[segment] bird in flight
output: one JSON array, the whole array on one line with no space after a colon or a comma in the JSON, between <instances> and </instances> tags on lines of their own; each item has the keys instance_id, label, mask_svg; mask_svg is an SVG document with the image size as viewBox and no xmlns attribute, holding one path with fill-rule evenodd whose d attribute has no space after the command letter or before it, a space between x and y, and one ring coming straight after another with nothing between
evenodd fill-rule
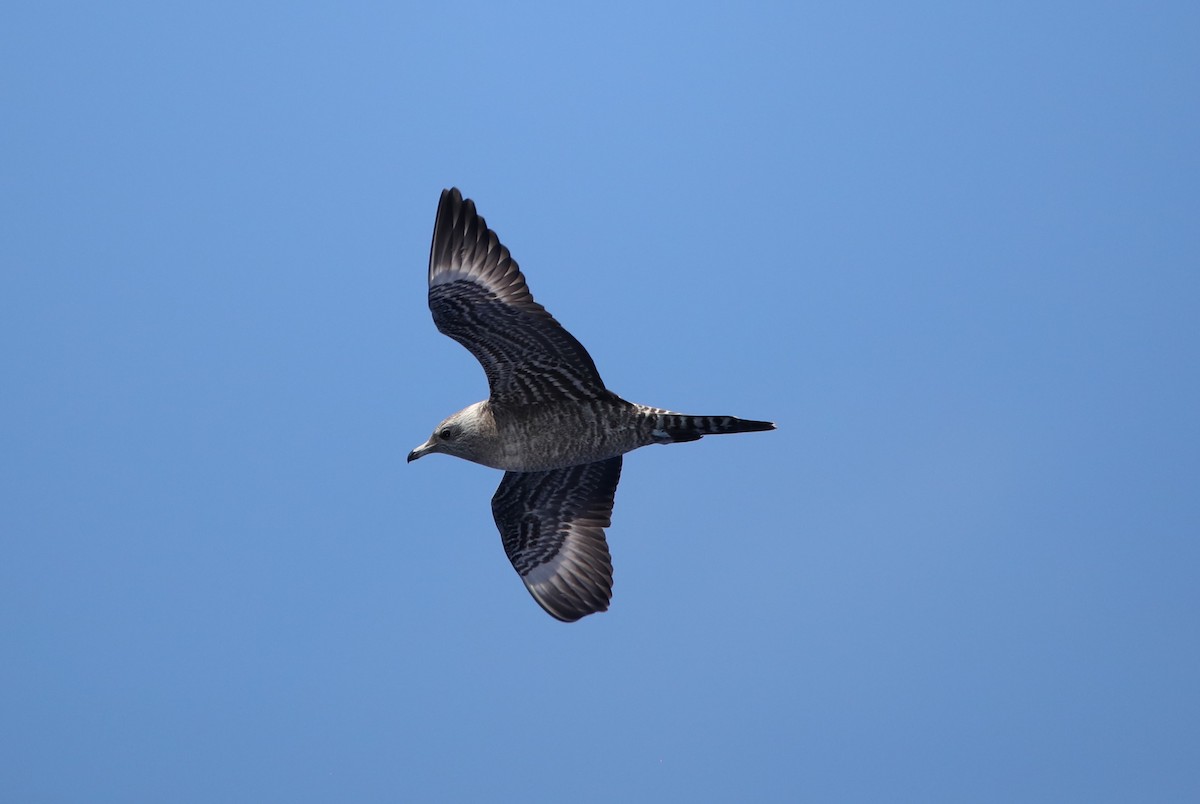
<instances>
[{"instance_id":1,"label":"bird in flight","mask_svg":"<svg viewBox=\"0 0 1200 804\"><path fill-rule=\"evenodd\" d=\"M509 559L538 604L552 616L567 623L607 609L611 596L613 568L603 529L608 528L624 454L645 445L690 442L707 435L773 430L774 423L723 416L693 416L628 402L606 388L587 350L534 300L517 264L469 200L455 188L442 191L435 222L429 265L429 305L437 329L465 346L481 362L490 388L490 396L448 417L407 457L408 463L430 453L444 453L506 472L492 500L493 516Z\"/></svg>"}]
</instances>

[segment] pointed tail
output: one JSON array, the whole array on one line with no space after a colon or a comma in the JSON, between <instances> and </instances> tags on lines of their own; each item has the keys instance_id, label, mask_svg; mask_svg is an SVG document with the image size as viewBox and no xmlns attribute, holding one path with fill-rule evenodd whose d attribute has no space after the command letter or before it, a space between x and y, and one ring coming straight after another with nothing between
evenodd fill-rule
<instances>
[{"instance_id":1,"label":"pointed tail","mask_svg":"<svg viewBox=\"0 0 1200 804\"><path fill-rule=\"evenodd\" d=\"M650 435L652 443L679 443L697 440L706 435L728 434L774 430L776 426L771 422L742 419L730 416L697 416L674 413L651 408L645 414L651 426Z\"/></svg>"}]
</instances>

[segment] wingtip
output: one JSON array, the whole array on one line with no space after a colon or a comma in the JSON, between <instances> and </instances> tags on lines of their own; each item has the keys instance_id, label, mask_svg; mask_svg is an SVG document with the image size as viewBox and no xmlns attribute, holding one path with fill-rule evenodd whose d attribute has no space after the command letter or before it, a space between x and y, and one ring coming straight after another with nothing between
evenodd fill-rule
<instances>
[{"instance_id":1,"label":"wingtip","mask_svg":"<svg viewBox=\"0 0 1200 804\"><path fill-rule=\"evenodd\" d=\"M461 239L463 228L462 220L476 217L473 204L469 199L465 200L457 187L451 187L442 190L436 214L430 252L428 275L431 280L440 263L450 258L450 252L458 230Z\"/></svg>"},{"instance_id":2,"label":"wingtip","mask_svg":"<svg viewBox=\"0 0 1200 804\"><path fill-rule=\"evenodd\" d=\"M611 586L607 591L607 596L602 599L595 598L587 599L582 599L576 596L565 596L558 590L559 594L553 595L537 592L527 587L533 598L544 611L557 621L565 623L573 623L591 615L605 612L609 609L611 594Z\"/></svg>"},{"instance_id":3,"label":"wingtip","mask_svg":"<svg viewBox=\"0 0 1200 804\"><path fill-rule=\"evenodd\" d=\"M435 220L434 233L435 243L440 232L447 236L451 230L460 225L461 221L479 218L480 228L486 229L486 224L478 215L473 200L465 198L457 187L451 187L442 190Z\"/></svg>"},{"instance_id":4,"label":"wingtip","mask_svg":"<svg viewBox=\"0 0 1200 804\"><path fill-rule=\"evenodd\" d=\"M440 228L443 221L451 223L458 217L455 213L464 206L464 199L457 187L449 187L441 192L435 224L435 233Z\"/></svg>"}]
</instances>

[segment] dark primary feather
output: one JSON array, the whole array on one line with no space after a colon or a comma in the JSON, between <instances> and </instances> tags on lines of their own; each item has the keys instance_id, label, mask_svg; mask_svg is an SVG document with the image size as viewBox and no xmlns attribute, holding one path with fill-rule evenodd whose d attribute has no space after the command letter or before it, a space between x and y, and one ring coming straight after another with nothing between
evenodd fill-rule
<instances>
[{"instance_id":1,"label":"dark primary feather","mask_svg":"<svg viewBox=\"0 0 1200 804\"><path fill-rule=\"evenodd\" d=\"M429 275L429 304L437 329L464 345L481 363L489 381L491 405L519 407L553 401L595 399L608 394L588 351L533 298L515 260L477 213L474 204L454 188L443 191L439 205L431 249Z\"/></svg>"},{"instance_id":2,"label":"dark primary feather","mask_svg":"<svg viewBox=\"0 0 1200 804\"><path fill-rule=\"evenodd\" d=\"M611 513L623 459L619 457L545 472L506 473L492 500L493 513L508 557L537 602L552 616L569 623L589 614L606 610L612 593L612 565L603 530L611 523Z\"/></svg>"}]
</instances>

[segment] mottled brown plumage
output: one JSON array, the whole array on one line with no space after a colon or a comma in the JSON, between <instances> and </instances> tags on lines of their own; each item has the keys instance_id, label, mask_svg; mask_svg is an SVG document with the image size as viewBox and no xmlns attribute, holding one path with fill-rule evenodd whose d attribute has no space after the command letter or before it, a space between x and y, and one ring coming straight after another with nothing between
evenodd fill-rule
<instances>
[{"instance_id":1,"label":"mottled brown plumage","mask_svg":"<svg viewBox=\"0 0 1200 804\"><path fill-rule=\"evenodd\" d=\"M532 297L517 264L469 201L457 189L443 190L435 225L429 268L429 303L437 329L463 344L481 362L489 383L490 397L446 418L427 441L408 454L409 462L436 451L507 471L493 499L493 514L508 556L534 598L550 615L567 622L607 608L611 596L612 568L603 528L608 527L623 454L646 445L692 441L707 435L775 429L772 423L721 416L691 416L627 402L606 389L588 352Z\"/></svg>"}]
</instances>

